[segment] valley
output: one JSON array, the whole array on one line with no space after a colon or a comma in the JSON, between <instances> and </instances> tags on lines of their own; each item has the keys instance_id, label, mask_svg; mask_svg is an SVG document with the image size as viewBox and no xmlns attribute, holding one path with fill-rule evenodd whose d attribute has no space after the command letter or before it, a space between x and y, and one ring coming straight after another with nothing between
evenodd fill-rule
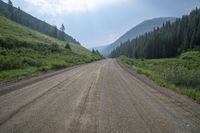
<instances>
[{"instance_id":1,"label":"valley","mask_svg":"<svg viewBox=\"0 0 200 133\"><path fill-rule=\"evenodd\" d=\"M152 0L112 0L108 1L104 0L64 0L17 0L13 1L9 0L0 0L0 133L200 133L200 1L196 0L189 1L185 0L176 1L170 0L166 1Z\"/></svg>"}]
</instances>

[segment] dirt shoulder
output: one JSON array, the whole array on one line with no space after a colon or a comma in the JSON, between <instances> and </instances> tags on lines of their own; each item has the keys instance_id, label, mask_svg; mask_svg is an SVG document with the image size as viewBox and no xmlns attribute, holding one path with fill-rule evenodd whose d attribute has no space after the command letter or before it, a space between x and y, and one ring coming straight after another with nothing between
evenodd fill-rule
<instances>
[{"instance_id":1,"label":"dirt shoulder","mask_svg":"<svg viewBox=\"0 0 200 133\"><path fill-rule=\"evenodd\" d=\"M69 71L76 68L80 66L80 65L76 66L75 66L60 70L53 70L46 72L36 74L31 76L23 77L22 77L18 79L2 82L0 82L0 96L1 96L8 93L16 90L27 86L33 84L37 82L45 79L59 74L64 72Z\"/></svg>"}]
</instances>

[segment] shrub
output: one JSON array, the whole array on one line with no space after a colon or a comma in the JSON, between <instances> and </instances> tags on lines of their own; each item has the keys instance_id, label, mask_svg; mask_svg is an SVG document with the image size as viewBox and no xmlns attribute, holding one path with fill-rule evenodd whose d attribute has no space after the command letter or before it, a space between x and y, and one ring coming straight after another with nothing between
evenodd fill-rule
<instances>
[{"instance_id":1,"label":"shrub","mask_svg":"<svg viewBox=\"0 0 200 133\"><path fill-rule=\"evenodd\" d=\"M1 61L0 65L0 69L1 71L4 70L17 69L22 67L22 62L20 58L8 57L0 57L0 63Z\"/></svg>"},{"instance_id":2,"label":"shrub","mask_svg":"<svg viewBox=\"0 0 200 133\"><path fill-rule=\"evenodd\" d=\"M200 56L200 51L189 51L191 52L182 53L180 57L182 59L189 60L193 59L197 59L198 58L199 60Z\"/></svg>"},{"instance_id":3,"label":"shrub","mask_svg":"<svg viewBox=\"0 0 200 133\"><path fill-rule=\"evenodd\" d=\"M50 68L47 66L43 66L39 68L38 67L38 71L47 72Z\"/></svg>"},{"instance_id":4,"label":"shrub","mask_svg":"<svg viewBox=\"0 0 200 133\"><path fill-rule=\"evenodd\" d=\"M61 48L60 50L59 45L53 43L53 44L50 45L50 50L55 53L58 52L60 52Z\"/></svg>"},{"instance_id":5,"label":"shrub","mask_svg":"<svg viewBox=\"0 0 200 133\"><path fill-rule=\"evenodd\" d=\"M39 67L43 65L41 61L35 60L31 58L27 57L25 57L22 62L24 65L35 66L35 67Z\"/></svg>"},{"instance_id":6,"label":"shrub","mask_svg":"<svg viewBox=\"0 0 200 133\"><path fill-rule=\"evenodd\" d=\"M65 49L71 50L71 48L68 42L67 44L66 42Z\"/></svg>"},{"instance_id":7,"label":"shrub","mask_svg":"<svg viewBox=\"0 0 200 133\"><path fill-rule=\"evenodd\" d=\"M67 67L67 64L65 63L54 63L56 64L52 64L52 68L55 69L61 69Z\"/></svg>"},{"instance_id":8,"label":"shrub","mask_svg":"<svg viewBox=\"0 0 200 133\"><path fill-rule=\"evenodd\" d=\"M174 67L169 67L163 70L162 74L161 74L164 79L168 82L172 83L176 85L189 87L191 86L195 87L193 86L199 86L200 84L200 72L195 70L190 70L183 66L172 66Z\"/></svg>"}]
</instances>

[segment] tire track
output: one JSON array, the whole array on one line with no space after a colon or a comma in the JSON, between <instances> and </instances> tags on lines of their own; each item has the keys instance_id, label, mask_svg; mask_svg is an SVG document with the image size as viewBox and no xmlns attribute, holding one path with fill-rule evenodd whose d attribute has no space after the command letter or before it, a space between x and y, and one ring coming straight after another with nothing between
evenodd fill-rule
<instances>
[{"instance_id":1,"label":"tire track","mask_svg":"<svg viewBox=\"0 0 200 133\"><path fill-rule=\"evenodd\" d=\"M179 117L177 118L177 114L175 114L165 106L163 104L161 101L166 102L164 101L163 100L163 99L156 96L152 93L154 92L150 92L151 89L155 89L154 88L150 88L152 87L146 85L146 84L134 77L130 78L132 77L127 76L125 77L130 79L127 81L133 80L133 78L136 82L135 83L140 89L145 94L155 102L153 103L157 103L156 104L161 106L166 112L172 116L174 117L172 118L176 118L177 121L178 119L181 123L185 123L185 126L185 128L189 125L187 124L186 123L187 123L189 123L184 120L186 119L180 119ZM193 122L193 126L195 125L197 128L199 125L199 121L194 120L190 118L188 119L191 120ZM182 113L186 110L182 108L184 107L180 105L178 105L179 102L172 105L175 107L179 107L183 112ZM137 95L134 95L134 94L133 90L129 89L131 90L128 90L133 92L131 93L135 96L133 97L137 97ZM194 115L192 111L187 112L190 113L191 116L195 116ZM122 77L122 74L121 76L125 83L128 84L126 80ZM164 94L163 93L159 91L160 94ZM150 122L152 119L147 120ZM161 100L159 102L158 98ZM161 128L160 130L162 132L163 132ZM172 96L171 98L173 99ZM184 114L183 116L185 117ZM164 96L166 96L165 94ZM167 98L169 98L168 96ZM171 106L170 108L172 108ZM142 86L143 85L145 86ZM147 117L148 119L148 116Z\"/></svg>"},{"instance_id":2,"label":"tire track","mask_svg":"<svg viewBox=\"0 0 200 133\"><path fill-rule=\"evenodd\" d=\"M0 126L1 126L3 125L11 119L18 113L22 111L27 107L32 104L45 95L49 93L54 89L57 87L64 85L65 83L68 79L66 79L63 81L58 84L57 84L41 94L33 99L27 103L23 105L15 110L10 114L3 119L0 120ZM77 80L79 76L80 77L84 72L84 71L80 73L79 72L79 71L75 73L72 77L74 77L74 75L78 74L74 79L67 83L67 85L65 85L65 87L68 86Z\"/></svg>"},{"instance_id":3,"label":"tire track","mask_svg":"<svg viewBox=\"0 0 200 133\"><path fill-rule=\"evenodd\" d=\"M99 91L97 87L96 89L96 86L100 77L101 70L102 68L105 64L102 63L98 68L97 72L95 72L96 75L89 88L87 91L86 96L85 95L82 105L81 103L80 112L78 118L72 121L69 131L69 132L76 133L97 133L97 120L96 115L98 108Z\"/></svg>"},{"instance_id":4,"label":"tire track","mask_svg":"<svg viewBox=\"0 0 200 133\"><path fill-rule=\"evenodd\" d=\"M127 84L123 84L127 82L122 76L121 73L118 72L119 75L123 82L121 82L121 80L118 81L122 83L120 84L125 86L121 88L124 88L125 93L129 96L128 97L130 100L134 108L137 112L137 113L143 121L148 129L149 133L156 133L154 132L159 133L157 132L162 133L163 133L162 130L163 129L161 129L156 125L155 124L154 120L148 116L145 112L146 112L144 108L140 102L139 100L136 100L138 96L136 95L134 95L136 94L132 92Z\"/></svg>"},{"instance_id":5,"label":"tire track","mask_svg":"<svg viewBox=\"0 0 200 133\"><path fill-rule=\"evenodd\" d=\"M42 75L43 74L39 74L32 77L33 76L27 77L25 77L21 79L14 81L8 81L4 83L1 83L0 81L0 96L2 96L6 94L14 91L25 87L29 85L33 84L46 79L60 74L74 69L80 67L78 66L73 66L75 67L66 68L66 69L53 72L46 73ZM23 81L20 81L21 80Z\"/></svg>"},{"instance_id":6,"label":"tire track","mask_svg":"<svg viewBox=\"0 0 200 133\"><path fill-rule=\"evenodd\" d=\"M46 133L53 133L57 132L62 133L114 133L119 132L130 133L134 132L139 133L191 133L199 132L200 130L197 119L193 117L198 114L193 114L200 106L194 107L193 105L186 107L188 103L192 103L192 102L180 96L187 103L180 102L182 99L178 100L179 95L177 93L177 101L173 99L174 93L160 91L148 84L139 79L122 68L115 60L109 59L86 65L66 73L56 75L28 86L4 95L0 97L0 132L8 133L12 132L27 133L25 132L33 133L37 132ZM181 107L188 109L193 109L189 111L184 111ZM187 122L191 124L188 127ZM165 93L170 96L165 96Z\"/></svg>"},{"instance_id":7,"label":"tire track","mask_svg":"<svg viewBox=\"0 0 200 133\"><path fill-rule=\"evenodd\" d=\"M165 88L161 88L160 86L160 88L153 86L148 83L148 84L143 80L141 78L137 79L138 77L139 76L134 76L133 73L128 71L128 74L129 74L133 75L134 80L138 81L136 82L137 86L138 86L142 89L144 93L148 95L148 96L153 98L154 102L155 102L159 105L162 105L161 101L163 101L165 103L167 102L162 100L164 99L160 97L162 96L157 95L157 96L153 94L153 92L149 91L153 89L154 90L166 97L166 99L168 99L170 101L174 101L173 102L173 104L175 107L179 107L181 109L185 112L189 113L192 117L192 120L190 116L190 118L192 121L198 125L200 125L200 110L199 113L192 111L192 109L190 108L186 108L189 107L185 105L188 103L183 103L182 101L178 100L176 95L174 96L163 92L161 89L167 89ZM165 108L166 111L175 117L177 116L172 113L173 112L168 111L168 110L164 105L163 108ZM145 88L148 88L146 89L144 89L144 87L141 86L141 84L145 86ZM128 69L123 67L122 67L123 69ZM128 76L126 77L129 78ZM172 90L167 90L170 91ZM126 71L128 70L124 70ZM174 93L176 93L175 91ZM172 103L172 102L169 102L171 103ZM157 100L158 99L160 100Z\"/></svg>"},{"instance_id":8,"label":"tire track","mask_svg":"<svg viewBox=\"0 0 200 133\"><path fill-rule=\"evenodd\" d=\"M198 124L199 126L200 124L200 110L197 112L193 111L193 109L188 107L191 105L186 102L188 101L184 101L187 103L182 103L184 102L179 100L181 99L178 99L177 95L172 95L168 93L164 92L166 91L161 89L165 89L167 88L162 88L158 86L156 86L153 84L151 83L154 81L150 81L148 78L147 81L143 79L140 75L134 73L130 70L121 64L119 62L119 64L123 70L124 69L127 72L133 76L134 76L134 78L138 83L138 87L139 85L144 91L144 93L148 94L147 93L146 91L149 91L149 96L154 96L150 94L153 92L150 92L149 88L157 91L159 93L165 96L166 96L167 99L174 99L172 100L171 100L175 106L180 108L184 111L192 115L190 116L193 116L193 119L190 118L193 122ZM159 98L162 102L162 98L155 96L154 97L154 101L158 103L159 104L160 104L162 103L157 101L159 100L155 100ZM149 89L144 90L139 84L144 84L146 88L147 88ZM165 90L168 91L172 91L170 90ZM177 92L172 92L175 93Z\"/></svg>"}]
</instances>

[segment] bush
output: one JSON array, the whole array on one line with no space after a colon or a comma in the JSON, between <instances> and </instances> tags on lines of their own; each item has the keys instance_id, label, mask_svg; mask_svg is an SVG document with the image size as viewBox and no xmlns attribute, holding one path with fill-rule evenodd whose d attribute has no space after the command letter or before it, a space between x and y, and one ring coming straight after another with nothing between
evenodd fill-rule
<instances>
[{"instance_id":1,"label":"bush","mask_svg":"<svg viewBox=\"0 0 200 133\"><path fill-rule=\"evenodd\" d=\"M54 63L56 64L52 64L52 69L60 69L68 67L67 66L67 64L65 63Z\"/></svg>"},{"instance_id":2,"label":"bush","mask_svg":"<svg viewBox=\"0 0 200 133\"><path fill-rule=\"evenodd\" d=\"M47 66L43 66L39 68L38 67L38 71L47 72L50 68Z\"/></svg>"},{"instance_id":3,"label":"bush","mask_svg":"<svg viewBox=\"0 0 200 133\"><path fill-rule=\"evenodd\" d=\"M165 69L164 70L161 75L162 75L163 78L168 82L172 83L176 85L189 87L194 86L192 87L200 86L200 72L195 70L190 70L183 66L172 66L174 67L170 67Z\"/></svg>"},{"instance_id":4,"label":"bush","mask_svg":"<svg viewBox=\"0 0 200 133\"><path fill-rule=\"evenodd\" d=\"M0 57L0 63L1 61L0 65L0 69L1 71L4 70L8 70L21 68L23 66L22 62L20 58L8 57Z\"/></svg>"},{"instance_id":5,"label":"bush","mask_svg":"<svg viewBox=\"0 0 200 133\"><path fill-rule=\"evenodd\" d=\"M66 42L65 49L71 50L71 48L68 42L67 44Z\"/></svg>"},{"instance_id":6,"label":"bush","mask_svg":"<svg viewBox=\"0 0 200 133\"><path fill-rule=\"evenodd\" d=\"M190 60L199 59L200 57L200 51L189 51L191 52L182 53L180 57L181 59Z\"/></svg>"},{"instance_id":7,"label":"bush","mask_svg":"<svg viewBox=\"0 0 200 133\"><path fill-rule=\"evenodd\" d=\"M50 45L50 48L51 52L55 53L56 52L60 52L61 50L59 47L59 45L53 43L53 44Z\"/></svg>"},{"instance_id":8,"label":"bush","mask_svg":"<svg viewBox=\"0 0 200 133\"><path fill-rule=\"evenodd\" d=\"M38 67L42 66L43 64L41 61L35 60L31 58L27 57L25 57L22 62L25 66L26 65Z\"/></svg>"},{"instance_id":9,"label":"bush","mask_svg":"<svg viewBox=\"0 0 200 133\"><path fill-rule=\"evenodd\" d=\"M160 59L144 60L144 61L136 59L130 59L126 57L122 56L118 58L118 62L119 61L127 65L131 68L135 70L139 73L145 74L147 76L151 79L154 80L162 86L168 88L170 88L180 93L188 96L200 103L200 56L200 52L195 52L189 51L191 52L183 53L179 58L165 59Z\"/></svg>"}]
</instances>

